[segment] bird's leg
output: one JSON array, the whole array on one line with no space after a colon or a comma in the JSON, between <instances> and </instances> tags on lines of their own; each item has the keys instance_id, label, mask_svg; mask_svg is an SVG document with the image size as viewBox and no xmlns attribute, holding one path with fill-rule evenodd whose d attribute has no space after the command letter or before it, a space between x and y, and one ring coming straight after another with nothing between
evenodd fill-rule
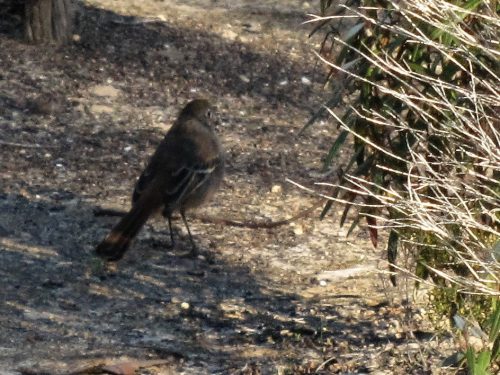
<instances>
[{"instance_id":1,"label":"bird's leg","mask_svg":"<svg viewBox=\"0 0 500 375\"><path fill-rule=\"evenodd\" d=\"M169 229L170 236L171 242L169 248L171 249L175 247L175 243L173 231L172 226L172 221L170 213L167 217Z\"/></svg>"},{"instance_id":2,"label":"bird's leg","mask_svg":"<svg viewBox=\"0 0 500 375\"><path fill-rule=\"evenodd\" d=\"M164 210L162 214L167 219L169 228L170 237L171 241L169 245L168 244L167 249L173 249L175 246L174 233L173 235L172 224L171 213L165 210Z\"/></svg>"},{"instance_id":3,"label":"bird's leg","mask_svg":"<svg viewBox=\"0 0 500 375\"><path fill-rule=\"evenodd\" d=\"M189 238L191 242L192 246L191 252L187 255L194 257L198 255L198 250L191 233L185 214L184 210L181 210L180 213L185 226L188 232Z\"/></svg>"}]
</instances>

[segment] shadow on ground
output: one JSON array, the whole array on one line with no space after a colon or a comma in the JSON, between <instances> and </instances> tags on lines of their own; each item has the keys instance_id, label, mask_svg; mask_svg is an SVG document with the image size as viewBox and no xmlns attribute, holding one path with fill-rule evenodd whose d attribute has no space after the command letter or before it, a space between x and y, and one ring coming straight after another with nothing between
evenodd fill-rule
<instances>
[{"instance_id":1,"label":"shadow on ground","mask_svg":"<svg viewBox=\"0 0 500 375\"><path fill-rule=\"evenodd\" d=\"M41 365L31 358L37 358L36 352L47 353L47 345L51 348L51 358L44 358L45 365L51 361L53 366L68 360L69 353L80 359L126 355L134 357L171 358L174 365L184 361L203 363L203 367L240 366L259 357L258 348L267 348L272 355L274 345L288 345L289 340L306 349L308 340L316 340L322 335L331 336L357 346L376 340L395 340L395 337L371 337L372 327L368 320L354 326L345 317L337 316L334 308L328 311L330 323L324 322L319 311L313 312L308 302L294 294L275 291L266 276L240 265L228 264L215 252L214 262L181 258L159 246L154 246L167 235L146 230L150 236L142 236L114 270L106 269L90 250L95 244L95 232L103 232L104 222L113 220L96 219L93 214L95 207L86 205L84 200L66 191L40 189L32 191L35 201L19 195L2 195L0 199L1 223L0 277L4 282L1 326L3 331L3 346L15 351L1 361L20 366ZM188 247L188 242L182 241L178 247ZM326 325L329 331L321 332Z\"/></svg>"}]
</instances>

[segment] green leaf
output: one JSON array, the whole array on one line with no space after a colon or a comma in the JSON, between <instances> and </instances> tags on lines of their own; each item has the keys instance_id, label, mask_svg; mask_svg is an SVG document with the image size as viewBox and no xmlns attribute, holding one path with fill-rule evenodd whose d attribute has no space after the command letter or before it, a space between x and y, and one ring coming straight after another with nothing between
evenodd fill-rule
<instances>
[{"instance_id":1,"label":"green leaf","mask_svg":"<svg viewBox=\"0 0 500 375\"><path fill-rule=\"evenodd\" d=\"M499 262L500 262L500 239L499 242L498 240L494 246L493 246L492 250L492 254L496 261Z\"/></svg>"},{"instance_id":2,"label":"green leaf","mask_svg":"<svg viewBox=\"0 0 500 375\"><path fill-rule=\"evenodd\" d=\"M494 341L492 349L492 359L493 361L497 361L500 360L500 338L496 337L498 338Z\"/></svg>"},{"instance_id":3,"label":"green leaf","mask_svg":"<svg viewBox=\"0 0 500 375\"><path fill-rule=\"evenodd\" d=\"M331 5L333 1L334 0L321 0L320 3L321 14L322 13L324 15L326 11Z\"/></svg>"},{"instance_id":4,"label":"green leaf","mask_svg":"<svg viewBox=\"0 0 500 375\"><path fill-rule=\"evenodd\" d=\"M443 70L441 76L441 77L444 81L448 82L452 81L452 77L459 71L461 70L459 66L451 62L443 65Z\"/></svg>"},{"instance_id":5,"label":"green leaf","mask_svg":"<svg viewBox=\"0 0 500 375\"><path fill-rule=\"evenodd\" d=\"M360 176L368 174L368 172L375 163L375 154L373 154L358 166L358 167L352 174L355 176ZM364 147L359 149L364 151Z\"/></svg>"},{"instance_id":6,"label":"green leaf","mask_svg":"<svg viewBox=\"0 0 500 375\"><path fill-rule=\"evenodd\" d=\"M476 359L475 367L479 374L487 374L487 370L491 362L491 355L490 351L486 350L479 353Z\"/></svg>"},{"instance_id":7,"label":"green leaf","mask_svg":"<svg viewBox=\"0 0 500 375\"><path fill-rule=\"evenodd\" d=\"M334 201L332 200L328 200L325 205L320 215L320 220L323 220L326 215L332 206Z\"/></svg>"},{"instance_id":8,"label":"green leaf","mask_svg":"<svg viewBox=\"0 0 500 375\"><path fill-rule=\"evenodd\" d=\"M472 10L476 10L477 7L485 1L483 0L471 0L465 4L464 8L470 11Z\"/></svg>"},{"instance_id":9,"label":"green leaf","mask_svg":"<svg viewBox=\"0 0 500 375\"><path fill-rule=\"evenodd\" d=\"M429 272L427 268L423 262L419 261L417 264L415 272L415 275L420 278L424 280L426 280L429 276Z\"/></svg>"},{"instance_id":10,"label":"green leaf","mask_svg":"<svg viewBox=\"0 0 500 375\"><path fill-rule=\"evenodd\" d=\"M471 375L478 375L475 370L475 358L473 349L470 347L468 347L465 353L465 355L467 366Z\"/></svg>"},{"instance_id":11,"label":"green leaf","mask_svg":"<svg viewBox=\"0 0 500 375\"><path fill-rule=\"evenodd\" d=\"M329 23L331 23L330 22L329 18L318 23L309 34L308 36L309 38L313 36L316 32L322 29L323 27ZM325 38L329 35L327 32Z\"/></svg>"},{"instance_id":12,"label":"green leaf","mask_svg":"<svg viewBox=\"0 0 500 375\"><path fill-rule=\"evenodd\" d=\"M405 36L400 36L395 38L388 44L387 49L390 55L396 48L401 48L401 49L405 48L404 46L408 38ZM400 54L404 51L401 50L399 54Z\"/></svg>"},{"instance_id":13,"label":"green leaf","mask_svg":"<svg viewBox=\"0 0 500 375\"><path fill-rule=\"evenodd\" d=\"M492 356L493 360L500 356L500 304L497 303L491 317L490 316L489 325L490 332L489 335L489 341L493 343L492 352Z\"/></svg>"},{"instance_id":14,"label":"green leaf","mask_svg":"<svg viewBox=\"0 0 500 375\"><path fill-rule=\"evenodd\" d=\"M341 217L340 222L340 227L344 227L343 226L347 217L347 215L349 211L352 206L352 205L348 203L348 204L345 205L344 210Z\"/></svg>"},{"instance_id":15,"label":"green leaf","mask_svg":"<svg viewBox=\"0 0 500 375\"><path fill-rule=\"evenodd\" d=\"M327 156L324 163L323 169L324 173L330 166L334 157L335 157L343 144L344 144L347 137L349 133L347 130L343 130L336 139L332 146L331 147Z\"/></svg>"},{"instance_id":16,"label":"green leaf","mask_svg":"<svg viewBox=\"0 0 500 375\"><path fill-rule=\"evenodd\" d=\"M350 236L351 233L352 235L353 230L357 227L360 221L360 216L358 215L353 221L348 231L347 230L346 238Z\"/></svg>"},{"instance_id":17,"label":"green leaf","mask_svg":"<svg viewBox=\"0 0 500 375\"><path fill-rule=\"evenodd\" d=\"M378 231L376 227L377 223L375 218L371 216L365 216L366 220L368 224L368 228L371 241L374 248L377 248L378 242Z\"/></svg>"},{"instance_id":18,"label":"green leaf","mask_svg":"<svg viewBox=\"0 0 500 375\"><path fill-rule=\"evenodd\" d=\"M341 185L344 181L344 177L346 173L348 173L354 164L358 156L360 151L362 151L362 149L359 150L353 155L345 168L345 169L340 177L339 185ZM334 202L333 200L328 200L328 201L325 205L320 215L320 219L323 220L326 215L331 208ZM340 192L340 188L336 188L335 191L330 195L334 198L336 198Z\"/></svg>"},{"instance_id":19,"label":"green leaf","mask_svg":"<svg viewBox=\"0 0 500 375\"><path fill-rule=\"evenodd\" d=\"M427 74L427 69L422 66L421 64L410 62L408 62L408 65L411 67L412 71L421 74Z\"/></svg>"},{"instance_id":20,"label":"green leaf","mask_svg":"<svg viewBox=\"0 0 500 375\"><path fill-rule=\"evenodd\" d=\"M464 354L460 352L456 352L451 355L443 360L442 365L442 367L458 367L463 359L464 359Z\"/></svg>"},{"instance_id":21,"label":"green leaf","mask_svg":"<svg viewBox=\"0 0 500 375\"><path fill-rule=\"evenodd\" d=\"M351 49L349 46L344 46L339 53L335 61L336 65L341 66L343 65L344 60L348 53Z\"/></svg>"},{"instance_id":22,"label":"green leaf","mask_svg":"<svg viewBox=\"0 0 500 375\"><path fill-rule=\"evenodd\" d=\"M359 166L363 165L364 161L365 153L365 144L356 137L354 140L354 147L356 151L356 156L357 154L356 161L357 165ZM359 128L355 130L358 131L356 132L360 133Z\"/></svg>"},{"instance_id":23,"label":"green leaf","mask_svg":"<svg viewBox=\"0 0 500 375\"><path fill-rule=\"evenodd\" d=\"M345 35L343 35L343 40L346 42L348 42L356 36L358 35L361 30L363 30L364 26L365 26L364 22L360 22L352 27L347 31Z\"/></svg>"},{"instance_id":24,"label":"green leaf","mask_svg":"<svg viewBox=\"0 0 500 375\"><path fill-rule=\"evenodd\" d=\"M350 203L346 203L345 206L343 213L340 220L340 226L341 228L344 224L347 217L347 215L352 205L351 202L353 202L357 196L357 194L355 193L349 192L347 195L346 200Z\"/></svg>"}]
</instances>

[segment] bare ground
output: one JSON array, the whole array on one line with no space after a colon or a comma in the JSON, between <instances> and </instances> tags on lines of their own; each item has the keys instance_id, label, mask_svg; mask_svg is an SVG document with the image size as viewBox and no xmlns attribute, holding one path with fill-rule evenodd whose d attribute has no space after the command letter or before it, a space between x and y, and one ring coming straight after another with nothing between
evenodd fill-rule
<instances>
[{"instance_id":1,"label":"bare ground","mask_svg":"<svg viewBox=\"0 0 500 375\"><path fill-rule=\"evenodd\" d=\"M15 17L0 27L0 277L2 282L0 312L0 373L62 374L78 370L103 372L101 365L125 362L146 374L277 374L330 373L422 374L436 372L435 365L442 354L434 349L439 341L423 330L418 309L408 306L403 289L392 288L377 270L384 270L383 251L373 250L363 225L348 238L333 216L318 222L319 210L290 224L270 229L238 228L199 220L205 217L249 221L286 219L315 204L317 200L289 184L285 177L310 186L337 131L334 123L323 120L299 138L296 134L325 96L311 51L317 47L300 24L310 5L292 1L117 1L95 0L79 5L74 42L62 48L26 46L15 31ZM118 218L96 215L100 208L127 209L134 180L179 110L189 99L206 95L218 105L223 122L221 134L228 162L225 184L213 202L192 220L192 229L206 256L192 260L178 256L189 244L179 222L177 235L181 238L173 252L166 249L167 225L160 219L150 221L124 259L114 266L105 266L92 254L95 246ZM165 360L161 364L138 362L148 360Z\"/></svg>"}]
</instances>

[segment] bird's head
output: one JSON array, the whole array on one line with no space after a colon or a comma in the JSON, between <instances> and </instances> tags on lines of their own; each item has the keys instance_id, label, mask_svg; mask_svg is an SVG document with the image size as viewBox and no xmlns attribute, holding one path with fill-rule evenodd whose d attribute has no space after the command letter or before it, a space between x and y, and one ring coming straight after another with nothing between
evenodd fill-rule
<instances>
[{"instance_id":1,"label":"bird's head","mask_svg":"<svg viewBox=\"0 0 500 375\"><path fill-rule=\"evenodd\" d=\"M216 116L216 112L215 107L210 104L207 99L195 99L187 104L183 109L180 114L179 119L195 118L212 128L216 126L218 122Z\"/></svg>"}]
</instances>

